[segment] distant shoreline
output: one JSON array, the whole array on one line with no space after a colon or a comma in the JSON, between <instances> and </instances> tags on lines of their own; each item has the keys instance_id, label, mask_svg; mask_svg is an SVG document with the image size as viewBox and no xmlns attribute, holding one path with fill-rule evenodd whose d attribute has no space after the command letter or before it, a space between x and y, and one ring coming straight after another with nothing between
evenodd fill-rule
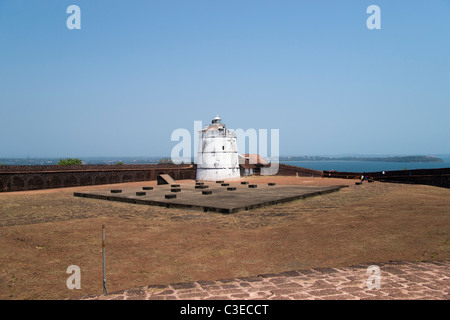
<instances>
[{"instance_id":1,"label":"distant shoreline","mask_svg":"<svg viewBox=\"0 0 450 320\"><path fill-rule=\"evenodd\" d=\"M335 157L313 156L306 156L298 157L295 156L291 157L280 157L280 161L362 161L385 162L401 162L405 163L409 162L414 163L440 163L445 161L440 158L429 156L405 156L383 157Z\"/></svg>"},{"instance_id":2,"label":"distant shoreline","mask_svg":"<svg viewBox=\"0 0 450 320\"><path fill-rule=\"evenodd\" d=\"M278 161L282 163L291 162L316 162L320 163L329 162L369 162L402 163L443 163L448 162L448 159L444 160L442 158L431 156L402 156L380 157L348 156L343 157L323 156L280 156ZM83 164L94 165L114 165L119 163L124 164L158 164L161 159L168 158L166 157L81 157ZM60 158L0 158L0 166L19 165L55 165L59 162Z\"/></svg>"}]
</instances>

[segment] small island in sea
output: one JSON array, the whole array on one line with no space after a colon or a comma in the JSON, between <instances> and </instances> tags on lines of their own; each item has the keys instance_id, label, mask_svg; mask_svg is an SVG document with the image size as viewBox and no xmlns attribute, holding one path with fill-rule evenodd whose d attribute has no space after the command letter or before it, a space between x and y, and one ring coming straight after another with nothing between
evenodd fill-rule
<instances>
[{"instance_id":1,"label":"small island in sea","mask_svg":"<svg viewBox=\"0 0 450 320\"><path fill-rule=\"evenodd\" d=\"M441 162L445 162L440 158L432 156L403 156L381 157L365 157L353 156L339 157L317 156L283 156L285 157L280 157L280 161L365 161L388 162Z\"/></svg>"}]
</instances>

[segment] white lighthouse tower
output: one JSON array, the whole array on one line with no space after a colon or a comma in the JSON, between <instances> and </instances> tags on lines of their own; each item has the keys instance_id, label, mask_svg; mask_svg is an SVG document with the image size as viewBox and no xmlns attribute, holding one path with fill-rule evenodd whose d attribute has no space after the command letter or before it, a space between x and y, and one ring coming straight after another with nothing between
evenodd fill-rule
<instances>
[{"instance_id":1,"label":"white lighthouse tower","mask_svg":"<svg viewBox=\"0 0 450 320\"><path fill-rule=\"evenodd\" d=\"M239 162L236 144L236 133L231 131L226 128L225 124L222 123L220 118L217 116L211 121L213 122L199 133L199 149L197 161L197 168L196 179L204 181L214 181L235 178L239 178L240 176Z\"/></svg>"}]
</instances>

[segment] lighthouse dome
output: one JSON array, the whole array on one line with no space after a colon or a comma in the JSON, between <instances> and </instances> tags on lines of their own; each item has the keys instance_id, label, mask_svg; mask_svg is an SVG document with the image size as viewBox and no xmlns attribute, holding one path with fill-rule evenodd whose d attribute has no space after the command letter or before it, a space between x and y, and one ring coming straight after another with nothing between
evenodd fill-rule
<instances>
[{"instance_id":1,"label":"lighthouse dome","mask_svg":"<svg viewBox=\"0 0 450 320\"><path fill-rule=\"evenodd\" d=\"M219 124L221 123L221 119L217 114L216 117L212 120L212 124Z\"/></svg>"}]
</instances>

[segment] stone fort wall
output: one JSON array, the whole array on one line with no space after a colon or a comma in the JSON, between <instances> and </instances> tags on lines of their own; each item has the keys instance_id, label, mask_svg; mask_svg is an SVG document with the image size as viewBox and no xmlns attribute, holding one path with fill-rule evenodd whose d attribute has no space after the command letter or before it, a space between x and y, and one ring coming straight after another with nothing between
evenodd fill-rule
<instances>
[{"instance_id":1,"label":"stone fort wall","mask_svg":"<svg viewBox=\"0 0 450 320\"><path fill-rule=\"evenodd\" d=\"M299 177L322 177L323 173L323 171L316 170L310 169L279 163L279 169L276 175L281 176L295 176L298 174Z\"/></svg>"},{"instance_id":2,"label":"stone fort wall","mask_svg":"<svg viewBox=\"0 0 450 320\"><path fill-rule=\"evenodd\" d=\"M366 175L374 180L386 182L429 185L447 188L450 188L450 168L442 168L438 169L425 169L403 170L390 171L380 172L367 172L360 173L350 172L324 171L324 177L337 178L358 179L362 175Z\"/></svg>"},{"instance_id":3,"label":"stone fort wall","mask_svg":"<svg viewBox=\"0 0 450 320\"><path fill-rule=\"evenodd\" d=\"M4 166L0 167L0 192L31 190L94 185L156 180L159 174L168 174L176 180L191 179L195 179L196 171L196 165L172 165L168 164L160 165L128 165L96 165L62 166L55 165L43 166Z\"/></svg>"},{"instance_id":4,"label":"stone fort wall","mask_svg":"<svg viewBox=\"0 0 450 320\"><path fill-rule=\"evenodd\" d=\"M168 174L176 180L192 179L196 180L196 165L154 164L133 165L125 164L123 165L87 165L65 166L54 165L40 166L0 166L0 192L18 191L44 189L81 186L109 184L142 181L149 181L156 180L159 174ZM318 177L322 176L322 171L313 170L299 167L282 164L280 163L277 175L288 176L294 176L298 173L299 176Z\"/></svg>"}]
</instances>

